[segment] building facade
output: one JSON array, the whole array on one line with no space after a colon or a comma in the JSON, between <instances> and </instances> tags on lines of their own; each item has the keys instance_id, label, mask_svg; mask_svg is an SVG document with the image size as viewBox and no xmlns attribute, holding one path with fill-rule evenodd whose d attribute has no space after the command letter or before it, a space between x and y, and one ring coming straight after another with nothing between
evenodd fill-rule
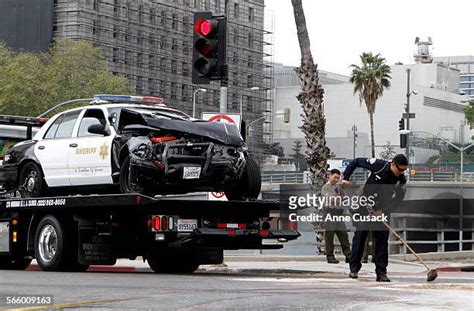
<instances>
[{"instance_id":1,"label":"building facade","mask_svg":"<svg viewBox=\"0 0 474 311\"><path fill-rule=\"evenodd\" d=\"M249 122L270 114L272 110L271 90L272 86L272 76L265 74L264 58L269 55L264 50L269 33L264 29L264 0L244 1L240 0L55 0L44 0L53 2L52 40L64 38L87 40L101 47L109 60L109 68L114 74L124 76L135 86L137 94L163 97L168 105L192 113L193 91L202 87L207 89L206 93L201 92L196 95L197 116L203 112L219 112L220 83L216 81L208 85L193 85L191 81L193 42L193 13L197 11L211 11L214 15L227 15L227 60L229 71L227 112L239 112L242 101L244 119ZM257 122L252 127L252 134L249 141L250 149L261 162L267 150L267 146L271 141L271 118L266 118L264 122ZM17 0L3 10L10 10L10 16L18 13L17 7L19 2L27 3L34 0ZM17 38L23 34L16 33Z\"/></svg>"},{"instance_id":2,"label":"building facade","mask_svg":"<svg viewBox=\"0 0 474 311\"><path fill-rule=\"evenodd\" d=\"M460 73L460 83L459 87L460 93L465 95L474 100L474 56L455 56L435 57L434 60L435 62L444 64L454 68L458 69Z\"/></svg>"},{"instance_id":3,"label":"building facade","mask_svg":"<svg viewBox=\"0 0 474 311\"><path fill-rule=\"evenodd\" d=\"M399 133L398 122L405 110L407 83L406 69L410 68L411 74L411 90L415 90L417 94L412 94L410 98L411 113L415 113L415 118L411 120L410 129L416 132L428 132L453 142L467 141L470 136L469 128L465 123L465 116L463 110L466 104L464 96L458 94L459 76L459 70L439 64L415 64L411 65L392 65L392 84L390 89L378 100L374 117L376 154L378 157L385 145L390 144L396 146L395 150L399 152L405 152L399 148ZM353 93L353 85L345 78L340 79L339 83L327 83L321 79L324 90L324 105L326 120L326 138L328 147L336 158L352 158L354 153L353 135L352 126L356 126L358 134L355 149L355 156L370 156L370 128L369 117L364 103L360 103L358 95ZM300 87L295 85L285 86L277 85L275 89L275 106L276 112L290 107L291 113L290 123L285 123L277 115L274 119L274 142L281 142L285 149L286 156L291 155L291 147L295 140L304 140L304 135L299 128L302 124L301 117L302 109L296 98ZM439 146L434 145L429 148L413 147L412 161L419 163L425 162L430 156L439 154Z\"/></svg>"}]
</instances>

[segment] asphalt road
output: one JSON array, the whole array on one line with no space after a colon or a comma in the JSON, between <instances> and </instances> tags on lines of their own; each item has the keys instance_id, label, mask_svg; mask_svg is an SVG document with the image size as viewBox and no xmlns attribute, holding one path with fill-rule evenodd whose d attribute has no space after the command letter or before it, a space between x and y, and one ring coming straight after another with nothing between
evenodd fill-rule
<instances>
[{"instance_id":1,"label":"asphalt road","mask_svg":"<svg viewBox=\"0 0 474 311\"><path fill-rule=\"evenodd\" d=\"M273 308L350 310L385 309L401 310L417 308L429 310L462 310L474 309L474 272L461 272L441 273L437 281L427 284L425 274L415 273L407 273L391 274L392 283L383 284L375 282L372 275L363 275L357 280L353 280L341 273L308 273L302 274L272 273L268 270L254 270L228 271L224 269L198 272L192 275L158 275L151 272L96 272L70 273L31 271L0 271L0 308L26 308L28 305L6 304L6 297L25 295L29 296L52 295L52 305L40 307L46 309L56 308L125 309L191 310L196 309L268 309Z\"/></svg>"}]
</instances>

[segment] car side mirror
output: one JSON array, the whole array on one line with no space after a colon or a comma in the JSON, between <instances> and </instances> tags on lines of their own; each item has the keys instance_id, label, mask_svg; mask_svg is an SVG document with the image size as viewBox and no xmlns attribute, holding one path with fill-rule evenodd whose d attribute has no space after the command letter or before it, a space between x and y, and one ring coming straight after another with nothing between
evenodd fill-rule
<instances>
[{"instance_id":1,"label":"car side mirror","mask_svg":"<svg viewBox=\"0 0 474 311\"><path fill-rule=\"evenodd\" d=\"M110 131L108 127L106 125L98 124L93 124L88 127L88 132L92 134L97 134L101 135L106 136L110 135Z\"/></svg>"}]
</instances>

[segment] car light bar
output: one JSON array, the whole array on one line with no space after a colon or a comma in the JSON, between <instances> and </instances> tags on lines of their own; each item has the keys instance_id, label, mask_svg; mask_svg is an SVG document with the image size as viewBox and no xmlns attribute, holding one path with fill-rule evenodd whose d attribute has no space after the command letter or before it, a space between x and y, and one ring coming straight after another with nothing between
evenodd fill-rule
<instances>
[{"instance_id":1,"label":"car light bar","mask_svg":"<svg viewBox=\"0 0 474 311\"><path fill-rule=\"evenodd\" d=\"M144 103L150 103L155 104L164 105L164 101L163 98L150 96L140 96L122 95L102 94L98 94L94 96L94 101L100 101L119 102L123 102Z\"/></svg>"}]
</instances>

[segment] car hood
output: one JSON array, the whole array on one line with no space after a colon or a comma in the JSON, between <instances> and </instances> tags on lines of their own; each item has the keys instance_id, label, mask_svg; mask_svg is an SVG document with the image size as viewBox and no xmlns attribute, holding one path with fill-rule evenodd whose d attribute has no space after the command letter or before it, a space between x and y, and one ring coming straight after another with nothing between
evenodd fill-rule
<instances>
[{"instance_id":1,"label":"car hood","mask_svg":"<svg viewBox=\"0 0 474 311\"><path fill-rule=\"evenodd\" d=\"M190 121L192 120L175 119L143 114L130 109L122 109L119 122L121 130L129 126L134 125L142 125L172 132L176 132L198 136L222 143L222 144L229 145L239 146L243 144L243 139L238 129L234 124L211 122L200 120Z\"/></svg>"}]
</instances>

